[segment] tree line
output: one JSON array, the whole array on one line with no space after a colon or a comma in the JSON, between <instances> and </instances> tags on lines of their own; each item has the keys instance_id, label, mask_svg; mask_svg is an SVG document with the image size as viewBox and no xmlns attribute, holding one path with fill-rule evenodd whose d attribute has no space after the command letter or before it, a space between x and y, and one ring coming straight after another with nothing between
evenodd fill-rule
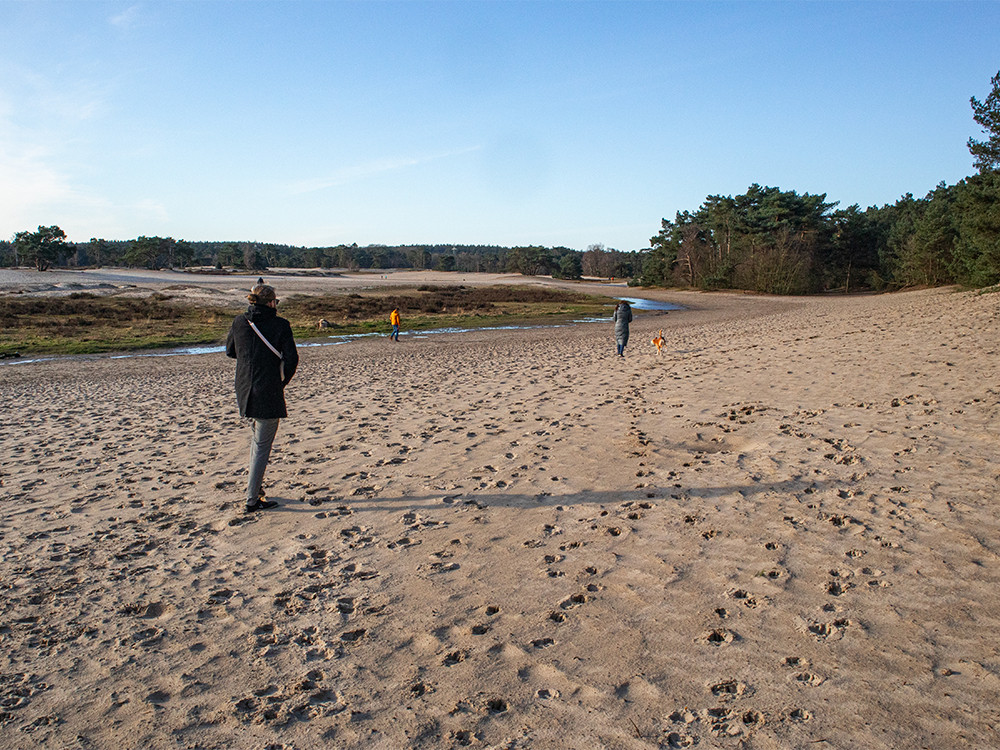
<instances>
[{"instance_id":1,"label":"tree line","mask_svg":"<svg viewBox=\"0 0 1000 750\"><path fill-rule=\"evenodd\" d=\"M638 285L687 286L704 289L743 289L776 294L799 294L831 290L881 290L920 285L959 284L976 288L1000 283L1000 171L988 170L951 185L941 184L921 199L907 194L891 205L861 210L857 204L838 211L823 195L802 194L754 184L742 196L709 196L695 212L678 212L674 220L664 219L644 258Z\"/></svg>"},{"instance_id":2,"label":"tree line","mask_svg":"<svg viewBox=\"0 0 1000 750\"><path fill-rule=\"evenodd\" d=\"M520 273L527 275L551 275L558 278L578 279L585 275L628 278L637 275L641 264L636 253L609 249L599 244L591 245L584 253L565 247L523 246L519 247L454 245L341 245L326 247L311 247L253 242L205 242L178 240L168 237L143 237L121 241L94 238L85 243L67 242L65 233L57 226L39 226L36 232L19 232L12 242L0 242L0 266L34 266L39 270L55 267L79 268L84 267L119 266L154 269L199 267L216 269L263 270L275 267L337 269L426 269L457 272Z\"/></svg>"}]
</instances>

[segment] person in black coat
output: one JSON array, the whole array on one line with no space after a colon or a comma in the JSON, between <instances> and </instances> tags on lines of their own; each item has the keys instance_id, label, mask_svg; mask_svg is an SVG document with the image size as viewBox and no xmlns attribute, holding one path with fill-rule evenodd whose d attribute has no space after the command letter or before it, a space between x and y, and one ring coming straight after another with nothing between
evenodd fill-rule
<instances>
[{"instance_id":1,"label":"person in black coat","mask_svg":"<svg viewBox=\"0 0 1000 750\"><path fill-rule=\"evenodd\" d=\"M252 432L246 504L247 512L274 507L278 504L264 499L261 486L280 419L288 416L283 391L294 375L298 364L298 356L290 323L277 315L277 300L275 291L270 285L256 284L247 298L251 304L245 312L234 319L227 338L226 355L236 359L235 388L240 414L251 421Z\"/></svg>"}]
</instances>

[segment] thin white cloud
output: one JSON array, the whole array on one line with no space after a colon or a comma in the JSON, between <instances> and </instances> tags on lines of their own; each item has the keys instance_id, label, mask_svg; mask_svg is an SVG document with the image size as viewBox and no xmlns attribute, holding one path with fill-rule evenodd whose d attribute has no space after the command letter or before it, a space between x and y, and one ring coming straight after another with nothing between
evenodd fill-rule
<instances>
[{"instance_id":1,"label":"thin white cloud","mask_svg":"<svg viewBox=\"0 0 1000 750\"><path fill-rule=\"evenodd\" d=\"M42 134L14 126L0 95L0 239L10 239L18 232L31 230L40 225L58 225L75 241L85 241L92 236L125 237L137 225L164 225L168 220L168 213L163 204L148 198L140 198L124 203L120 203L82 183L67 164L65 144L51 139L59 137Z\"/></svg>"},{"instance_id":2,"label":"thin white cloud","mask_svg":"<svg viewBox=\"0 0 1000 750\"><path fill-rule=\"evenodd\" d=\"M87 78L75 77L71 74L48 75L22 65L12 65L4 71L4 79L0 86L0 128L7 122L12 128L15 123L21 123L21 128L33 132L52 130L62 127L71 127L78 123L102 116L106 110L106 103L109 96L109 86Z\"/></svg>"},{"instance_id":3,"label":"thin white cloud","mask_svg":"<svg viewBox=\"0 0 1000 750\"><path fill-rule=\"evenodd\" d=\"M72 192L66 177L47 164L44 153L36 152L9 153L5 151L0 151L0 225L0 231L11 233L32 228L21 225L32 221L49 208L67 200Z\"/></svg>"},{"instance_id":4,"label":"thin white cloud","mask_svg":"<svg viewBox=\"0 0 1000 750\"><path fill-rule=\"evenodd\" d=\"M137 4L128 7L122 12L112 16L108 19L110 24L122 30L129 30L134 28L140 23L141 17L141 6Z\"/></svg>"},{"instance_id":5,"label":"thin white cloud","mask_svg":"<svg viewBox=\"0 0 1000 750\"><path fill-rule=\"evenodd\" d=\"M290 194L297 195L313 192L344 185L375 175L407 168L473 152L480 150L480 145L426 156L381 159L342 168L325 177L299 181L291 184L286 188Z\"/></svg>"},{"instance_id":6,"label":"thin white cloud","mask_svg":"<svg viewBox=\"0 0 1000 750\"><path fill-rule=\"evenodd\" d=\"M33 70L18 66L12 68L0 88L0 236L46 224L66 222L67 214L80 215L84 209L100 208L104 202L75 187L72 167L75 159L78 128L83 121L100 116L104 108L103 97L95 93L95 88L86 81L69 81L59 85L48 77Z\"/></svg>"},{"instance_id":7,"label":"thin white cloud","mask_svg":"<svg viewBox=\"0 0 1000 750\"><path fill-rule=\"evenodd\" d=\"M169 212L163 204L151 198L141 198L125 203L119 203L86 186L74 184L71 176L52 166L49 156L43 152L12 154L0 150L0 239L10 239L19 231L33 230L40 225L59 225L73 241L85 241L94 236L120 239L156 231L152 229L137 230L136 227L158 227L169 223Z\"/></svg>"}]
</instances>

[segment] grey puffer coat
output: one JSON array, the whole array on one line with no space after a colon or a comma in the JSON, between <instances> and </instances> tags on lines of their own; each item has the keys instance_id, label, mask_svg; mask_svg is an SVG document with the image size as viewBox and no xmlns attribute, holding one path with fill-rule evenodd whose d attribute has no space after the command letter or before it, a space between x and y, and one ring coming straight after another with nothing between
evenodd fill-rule
<instances>
[{"instance_id":1,"label":"grey puffer coat","mask_svg":"<svg viewBox=\"0 0 1000 750\"><path fill-rule=\"evenodd\" d=\"M226 355L236 359L235 388L241 416L262 419L287 418L287 410L283 393L284 387L293 377L299 360L290 324L286 319L278 317L275 309L264 305L251 305L245 313L236 317L233 322L227 338ZM284 363L284 381L280 374L280 360L265 344L249 325L249 321L253 322L259 330L282 355Z\"/></svg>"},{"instance_id":2,"label":"grey puffer coat","mask_svg":"<svg viewBox=\"0 0 1000 750\"><path fill-rule=\"evenodd\" d=\"M627 344L629 337L629 324L633 318L631 308L627 303L621 302L615 309L613 317L615 324L615 336L617 345L624 346Z\"/></svg>"}]
</instances>

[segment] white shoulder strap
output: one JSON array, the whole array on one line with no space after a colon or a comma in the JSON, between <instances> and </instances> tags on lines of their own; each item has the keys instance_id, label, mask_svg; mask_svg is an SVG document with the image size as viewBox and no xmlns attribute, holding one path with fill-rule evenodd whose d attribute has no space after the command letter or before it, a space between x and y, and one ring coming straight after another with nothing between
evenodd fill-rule
<instances>
[{"instance_id":1,"label":"white shoulder strap","mask_svg":"<svg viewBox=\"0 0 1000 750\"><path fill-rule=\"evenodd\" d=\"M248 320L249 325L275 356L283 360L281 353L268 341L255 325L253 322Z\"/></svg>"}]
</instances>

